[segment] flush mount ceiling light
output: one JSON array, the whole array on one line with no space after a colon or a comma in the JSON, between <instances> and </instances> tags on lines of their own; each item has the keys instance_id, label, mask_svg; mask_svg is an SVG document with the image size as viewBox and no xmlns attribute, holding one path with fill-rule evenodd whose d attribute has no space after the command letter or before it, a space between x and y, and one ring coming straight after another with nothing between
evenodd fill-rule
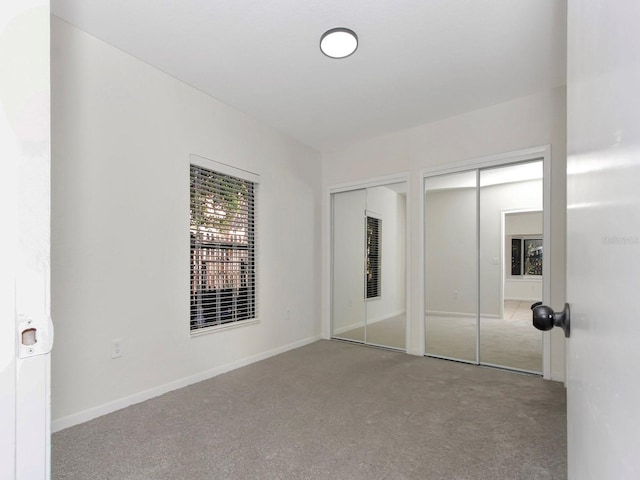
<instances>
[{"instance_id":1,"label":"flush mount ceiling light","mask_svg":"<svg viewBox=\"0 0 640 480\"><path fill-rule=\"evenodd\" d=\"M352 30L340 27L341 28L334 28L327 31L321 36L320 43L320 49L327 57L338 59L347 57L353 54L356 50L358 46L358 37Z\"/></svg>"}]
</instances>

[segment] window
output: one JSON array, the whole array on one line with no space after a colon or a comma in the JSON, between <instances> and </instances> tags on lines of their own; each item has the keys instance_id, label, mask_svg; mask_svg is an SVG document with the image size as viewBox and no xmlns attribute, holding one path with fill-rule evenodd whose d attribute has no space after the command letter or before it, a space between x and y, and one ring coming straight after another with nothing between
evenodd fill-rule
<instances>
[{"instance_id":1,"label":"window","mask_svg":"<svg viewBox=\"0 0 640 480\"><path fill-rule=\"evenodd\" d=\"M203 328L245 321L256 318L255 198L256 186L254 182L209 169L192 163L190 169L190 327L192 332Z\"/></svg>"},{"instance_id":2,"label":"window","mask_svg":"<svg viewBox=\"0 0 640 480\"><path fill-rule=\"evenodd\" d=\"M366 299L376 298L381 296L381 254L381 219L369 216L366 219Z\"/></svg>"},{"instance_id":3,"label":"window","mask_svg":"<svg viewBox=\"0 0 640 480\"><path fill-rule=\"evenodd\" d=\"M511 238L511 275L514 276L530 275L541 276L542 272L543 246L543 242L541 238Z\"/></svg>"}]
</instances>

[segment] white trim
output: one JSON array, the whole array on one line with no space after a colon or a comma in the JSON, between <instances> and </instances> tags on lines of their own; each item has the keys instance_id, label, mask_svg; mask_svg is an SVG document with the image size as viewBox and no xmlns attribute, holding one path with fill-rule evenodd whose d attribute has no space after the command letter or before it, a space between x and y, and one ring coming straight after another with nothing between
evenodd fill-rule
<instances>
[{"instance_id":1,"label":"white trim","mask_svg":"<svg viewBox=\"0 0 640 480\"><path fill-rule=\"evenodd\" d=\"M447 311L429 310L425 310L425 315L434 316L446 316L459 317L474 318L478 315L475 313L459 312Z\"/></svg>"},{"instance_id":2,"label":"white trim","mask_svg":"<svg viewBox=\"0 0 640 480\"><path fill-rule=\"evenodd\" d=\"M549 305L551 301L551 285L552 281L551 268L551 260L553 253L551 247L551 239L552 235L551 226L551 218L552 212L551 205L551 146L547 145L544 150L543 163L543 272L548 272L548 275L543 275L543 303ZM543 379L551 379L551 331L543 332Z\"/></svg>"},{"instance_id":3,"label":"white trim","mask_svg":"<svg viewBox=\"0 0 640 480\"><path fill-rule=\"evenodd\" d=\"M411 215L412 211L411 209L412 199L411 176L407 173L405 177L406 186L405 207L405 316L405 353L420 353L418 352L413 352L411 346L411 300L411 266L413 262L409 261L412 255L411 248L411 230L412 220Z\"/></svg>"},{"instance_id":4,"label":"white trim","mask_svg":"<svg viewBox=\"0 0 640 480\"><path fill-rule=\"evenodd\" d=\"M475 169L476 181L476 193L475 197L476 215L475 219L476 227L476 313L476 364L481 364L481 354L480 350L481 346L481 233L482 235L480 222L481 214L481 195L482 191L481 184L481 172L480 168Z\"/></svg>"},{"instance_id":5,"label":"white trim","mask_svg":"<svg viewBox=\"0 0 640 480\"><path fill-rule=\"evenodd\" d=\"M370 325L397 317L403 315L407 316L405 311L398 311L393 313L382 316L371 318L367 318L367 324Z\"/></svg>"},{"instance_id":6,"label":"white trim","mask_svg":"<svg viewBox=\"0 0 640 480\"><path fill-rule=\"evenodd\" d=\"M257 317L252 319L244 320L230 322L225 324L208 326L193 330L190 331L191 338L193 338L218 332L231 329L238 328L245 326L258 324L260 321Z\"/></svg>"},{"instance_id":7,"label":"white trim","mask_svg":"<svg viewBox=\"0 0 640 480\"><path fill-rule=\"evenodd\" d=\"M363 189L379 186L384 186L392 184L406 182L409 189L410 172L405 172L403 173L355 181L332 185L328 187L328 191L329 195L342 192L354 190Z\"/></svg>"},{"instance_id":8,"label":"white trim","mask_svg":"<svg viewBox=\"0 0 640 480\"><path fill-rule=\"evenodd\" d=\"M376 212L367 209L365 210L365 214L367 217L371 217L382 221L382 215Z\"/></svg>"},{"instance_id":9,"label":"white trim","mask_svg":"<svg viewBox=\"0 0 640 480\"><path fill-rule=\"evenodd\" d=\"M534 302L541 301L537 298L524 298L520 297L516 298L505 297L504 300L508 301L512 300L513 301L521 301Z\"/></svg>"},{"instance_id":10,"label":"white trim","mask_svg":"<svg viewBox=\"0 0 640 480\"><path fill-rule=\"evenodd\" d=\"M237 177L255 183L260 183L260 175L256 173L246 170L237 167L213 160L207 158L196 154L190 154L190 163L198 166L212 170L218 173Z\"/></svg>"},{"instance_id":11,"label":"white trim","mask_svg":"<svg viewBox=\"0 0 640 480\"><path fill-rule=\"evenodd\" d=\"M418 281L422 288L420 297L418 301L419 305L419 312L425 312L419 322L419 349L415 353L425 357L426 353L426 293L426 257L425 253L426 249L426 238L425 234L426 222L425 195L425 178L424 171L421 175L419 189L419 215L420 227L418 233L419 250L418 257L418 265L420 265L418 276Z\"/></svg>"},{"instance_id":12,"label":"white trim","mask_svg":"<svg viewBox=\"0 0 640 480\"><path fill-rule=\"evenodd\" d=\"M462 161L448 164L440 165L423 169L422 174L423 178L446 174L506 165L516 163L541 159L550 158L550 150L551 146L549 144L540 146L503 153L490 155ZM548 170L544 169L544 175L546 176Z\"/></svg>"},{"instance_id":13,"label":"white trim","mask_svg":"<svg viewBox=\"0 0 640 480\"><path fill-rule=\"evenodd\" d=\"M147 400L161 395L214 377L268 358L315 342L320 340L320 336L314 336L282 346L229 363L186 377L125 397L52 421L52 432L57 432L70 427Z\"/></svg>"},{"instance_id":14,"label":"white trim","mask_svg":"<svg viewBox=\"0 0 640 480\"><path fill-rule=\"evenodd\" d=\"M510 282L519 283L531 282L538 283L542 283L543 279L543 275L532 275L512 276L508 276L507 274L507 278Z\"/></svg>"},{"instance_id":15,"label":"white trim","mask_svg":"<svg viewBox=\"0 0 640 480\"><path fill-rule=\"evenodd\" d=\"M474 313L456 312L443 311L427 310L425 312L425 316L442 316L455 317L472 318L476 318L478 314ZM502 318L501 316L494 314L481 314L479 318L487 318L498 319Z\"/></svg>"},{"instance_id":16,"label":"white trim","mask_svg":"<svg viewBox=\"0 0 640 480\"><path fill-rule=\"evenodd\" d=\"M350 330L352 330L358 328L363 328L365 325L365 321L363 320L356 323L353 323L337 329L333 332L333 335L339 335Z\"/></svg>"}]
</instances>

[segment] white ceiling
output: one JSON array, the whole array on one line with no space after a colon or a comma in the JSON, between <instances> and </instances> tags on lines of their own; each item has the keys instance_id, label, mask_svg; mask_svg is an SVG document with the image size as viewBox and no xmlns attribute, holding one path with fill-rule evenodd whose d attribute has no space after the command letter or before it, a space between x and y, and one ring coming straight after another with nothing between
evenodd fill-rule
<instances>
[{"instance_id":1,"label":"white ceiling","mask_svg":"<svg viewBox=\"0 0 640 480\"><path fill-rule=\"evenodd\" d=\"M319 150L332 150L352 141L436 120L565 84L566 52L566 0L126 0L52 0L52 13L128 53ZM319 40L323 32L338 25L356 30L360 41L357 53L345 59L332 60L319 52Z\"/></svg>"}]
</instances>

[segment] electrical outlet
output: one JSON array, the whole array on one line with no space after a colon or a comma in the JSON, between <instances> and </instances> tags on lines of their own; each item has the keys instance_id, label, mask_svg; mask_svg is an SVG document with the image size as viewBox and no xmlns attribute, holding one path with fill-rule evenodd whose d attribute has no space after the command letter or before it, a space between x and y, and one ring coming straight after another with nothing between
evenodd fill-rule
<instances>
[{"instance_id":1,"label":"electrical outlet","mask_svg":"<svg viewBox=\"0 0 640 480\"><path fill-rule=\"evenodd\" d=\"M123 340L121 339L114 339L113 341L112 339L111 350L111 357L112 359L119 358L123 356Z\"/></svg>"}]
</instances>

